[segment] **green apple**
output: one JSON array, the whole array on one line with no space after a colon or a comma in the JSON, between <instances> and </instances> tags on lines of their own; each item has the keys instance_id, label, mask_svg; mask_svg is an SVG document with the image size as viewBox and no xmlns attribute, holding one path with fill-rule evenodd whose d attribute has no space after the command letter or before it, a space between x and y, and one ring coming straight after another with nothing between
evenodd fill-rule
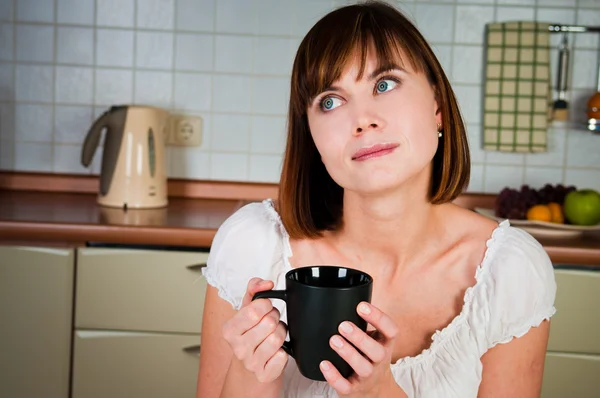
<instances>
[{"instance_id":1,"label":"green apple","mask_svg":"<svg viewBox=\"0 0 600 398\"><path fill-rule=\"evenodd\" d=\"M564 215L571 224L585 226L600 224L600 193L592 189L583 189L581 190L573 191L568 193L565 198L563 207L564 209Z\"/></svg>"}]
</instances>

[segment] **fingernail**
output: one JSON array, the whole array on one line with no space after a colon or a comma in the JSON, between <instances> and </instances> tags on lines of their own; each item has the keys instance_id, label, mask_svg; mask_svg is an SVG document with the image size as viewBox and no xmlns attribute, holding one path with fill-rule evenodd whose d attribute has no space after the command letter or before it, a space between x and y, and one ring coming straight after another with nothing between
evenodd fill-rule
<instances>
[{"instance_id":1,"label":"fingernail","mask_svg":"<svg viewBox=\"0 0 600 398\"><path fill-rule=\"evenodd\" d=\"M330 365L327 362L323 361L322 363L321 361L321 365L320 363L322 369L326 371L328 371L330 369Z\"/></svg>"},{"instance_id":2,"label":"fingernail","mask_svg":"<svg viewBox=\"0 0 600 398\"><path fill-rule=\"evenodd\" d=\"M332 339L332 344L337 347L340 348L343 346L343 343L341 338L337 336L334 336Z\"/></svg>"},{"instance_id":3,"label":"fingernail","mask_svg":"<svg viewBox=\"0 0 600 398\"><path fill-rule=\"evenodd\" d=\"M371 310L367 304L363 303L361 303L358 308L359 312L360 312L367 315L370 314Z\"/></svg>"},{"instance_id":4,"label":"fingernail","mask_svg":"<svg viewBox=\"0 0 600 398\"><path fill-rule=\"evenodd\" d=\"M351 333L353 329L352 328L351 324L348 322L342 322L340 326L340 328L343 332L347 333Z\"/></svg>"}]
</instances>

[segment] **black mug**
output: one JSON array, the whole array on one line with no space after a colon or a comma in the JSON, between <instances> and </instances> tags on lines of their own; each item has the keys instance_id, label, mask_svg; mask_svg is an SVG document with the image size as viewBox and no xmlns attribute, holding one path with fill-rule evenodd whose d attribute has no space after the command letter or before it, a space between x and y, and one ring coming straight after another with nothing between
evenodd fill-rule
<instances>
[{"instance_id":1,"label":"black mug","mask_svg":"<svg viewBox=\"0 0 600 398\"><path fill-rule=\"evenodd\" d=\"M290 340L285 342L282 348L294 358L302 375L312 380L326 381L319 367L321 361L328 360L333 364L343 377L348 378L354 371L330 346L330 338L338 333L338 328L341 322L350 321L362 330L366 332L367 322L357 314L357 307L360 302L370 302L372 293L372 277L365 273L354 269L335 266L311 266L294 269L286 273L286 289L258 292L252 299L267 298L280 299L286 301L288 329Z\"/></svg>"}]
</instances>

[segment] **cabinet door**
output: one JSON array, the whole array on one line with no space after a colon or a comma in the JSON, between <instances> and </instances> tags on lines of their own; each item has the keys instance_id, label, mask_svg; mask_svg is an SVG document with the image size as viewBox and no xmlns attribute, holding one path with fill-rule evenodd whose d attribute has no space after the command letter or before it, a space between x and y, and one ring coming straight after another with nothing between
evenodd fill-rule
<instances>
[{"instance_id":1,"label":"cabinet door","mask_svg":"<svg viewBox=\"0 0 600 398\"><path fill-rule=\"evenodd\" d=\"M557 294L555 304L557 311L551 320L550 337L548 347L549 351L567 352L589 354L600 354L600 307L600 272L596 271L568 270L555 270L557 285Z\"/></svg>"},{"instance_id":2,"label":"cabinet door","mask_svg":"<svg viewBox=\"0 0 600 398\"><path fill-rule=\"evenodd\" d=\"M74 255L72 250L19 247L0 247L0 396L14 398L67 398L69 388L70 360Z\"/></svg>"},{"instance_id":3,"label":"cabinet door","mask_svg":"<svg viewBox=\"0 0 600 398\"><path fill-rule=\"evenodd\" d=\"M187 398L195 396L198 368L199 336L170 334L121 332L76 331L74 344L73 385L72 398L155 398Z\"/></svg>"},{"instance_id":4,"label":"cabinet door","mask_svg":"<svg viewBox=\"0 0 600 398\"><path fill-rule=\"evenodd\" d=\"M598 398L600 395L600 356L594 355L573 354L559 353L547 353L546 359L542 392L541 398Z\"/></svg>"},{"instance_id":5,"label":"cabinet door","mask_svg":"<svg viewBox=\"0 0 600 398\"><path fill-rule=\"evenodd\" d=\"M206 282L200 271L209 253L111 249L87 249L79 249L77 263L76 327L82 329L128 330L185 333L200 333Z\"/></svg>"}]
</instances>

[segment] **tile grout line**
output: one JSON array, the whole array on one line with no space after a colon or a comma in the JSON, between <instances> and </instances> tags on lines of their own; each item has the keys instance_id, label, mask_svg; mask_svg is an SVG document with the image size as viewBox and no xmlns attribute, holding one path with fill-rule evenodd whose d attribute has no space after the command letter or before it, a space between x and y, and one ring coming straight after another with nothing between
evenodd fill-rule
<instances>
[{"instance_id":1,"label":"tile grout line","mask_svg":"<svg viewBox=\"0 0 600 398\"><path fill-rule=\"evenodd\" d=\"M173 0L173 25L171 30L172 34L172 43L171 66L170 70L171 94L169 109L170 113L168 124L168 134L167 139L164 143L165 153L167 157L167 168L166 172L168 177L173 177L174 163L175 159L173 147L168 145L169 140L172 138L174 133L173 128L174 124L172 120L175 107L175 83L176 79L175 75L177 54L177 40L178 34L176 34L178 22L177 1Z\"/></svg>"},{"instance_id":2,"label":"tile grout line","mask_svg":"<svg viewBox=\"0 0 600 398\"><path fill-rule=\"evenodd\" d=\"M136 81L137 67L137 63L138 55L137 51L138 29L137 31L138 23L138 0L134 0L133 21L133 26L132 30L133 36L133 57L132 61L131 82L132 89L131 96L129 100L131 105L136 103L135 99Z\"/></svg>"},{"instance_id":3,"label":"tile grout line","mask_svg":"<svg viewBox=\"0 0 600 398\"><path fill-rule=\"evenodd\" d=\"M254 97L256 89L257 78L253 76L251 80L250 93L251 108L250 113L252 114L248 117L248 121L246 125L246 137L248 141L248 146L246 150L247 157L246 162L247 166L244 180L249 182L250 178L252 161L251 163L251 131L253 123L253 116L255 109L255 104ZM256 60L256 51L258 47L259 27L259 22L258 13L255 6L253 7L254 33L254 37L252 37L252 45L253 49L250 62L252 75L254 76Z\"/></svg>"},{"instance_id":4,"label":"tile grout line","mask_svg":"<svg viewBox=\"0 0 600 398\"><path fill-rule=\"evenodd\" d=\"M210 110L209 112L211 117L210 136L211 137L208 149L208 164L207 177L209 180L213 178L213 163L212 148L215 128L214 127L214 110L215 94L214 75L216 67L216 33L217 29L218 7L218 0L213 0L213 15L212 38L212 62L210 76Z\"/></svg>"},{"instance_id":5,"label":"tile grout line","mask_svg":"<svg viewBox=\"0 0 600 398\"><path fill-rule=\"evenodd\" d=\"M16 63L12 64L11 72L13 84L13 89L14 99L12 105L9 109L13 123L12 129L13 129L12 133L13 137L12 144L12 151L13 155L11 161L10 170L16 170L16 143L17 139L16 134L16 90L17 82L16 84L17 67ZM11 0L13 5L12 10L12 21L13 39L12 60L16 62L17 55L17 37L16 26L17 28L16 19L17 8L16 1L18 0Z\"/></svg>"},{"instance_id":6,"label":"tile grout line","mask_svg":"<svg viewBox=\"0 0 600 398\"><path fill-rule=\"evenodd\" d=\"M482 192L489 192L488 187L487 177L488 173L487 152L483 149L484 137L484 132L485 120L482 119L481 122L482 127L481 134L481 147L484 153L483 173L482 180ZM492 5L493 11L492 21L496 21L498 13L497 12L498 4L498 0L494 0ZM484 79L482 77L482 92L483 90ZM485 43L482 43L482 48L486 49L485 48ZM483 95L481 99L483 102ZM483 107L481 111L483 114Z\"/></svg>"},{"instance_id":7,"label":"tile grout line","mask_svg":"<svg viewBox=\"0 0 600 398\"><path fill-rule=\"evenodd\" d=\"M51 170L56 173L56 165L57 161L56 156L56 141L55 137L56 133L56 125L55 127L56 116L57 86L57 67L56 63L57 57L57 46L58 42L57 37L57 33L58 29L57 25L58 17L58 0L53 0L53 17L54 21L53 25L53 48L52 61L53 65L52 88L52 102L51 125L51 134L52 142L50 150L51 164Z\"/></svg>"},{"instance_id":8,"label":"tile grout line","mask_svg":"<svg viewBox=\"0 0 600 398\"><path fill-rule=\"evenodd\" d=\"M529 164L528 159L528 158L525 153L523 157L522 181L522 184L526 184L527 180L527 172ZM534 5L533 3L534 11L534 16L533 20L536 21L538 20L538 14L539 0L534 0ZM550 126L548 126L546 132L546 136L548 136L549 132ZM547 153L548 151L548 144L547 142L546 151Z\"/></svg>"},{"instance_id":9,"label":"tile grout line","mask_svg":"<svg viewBox=\"0 0 600 398\"><path fill-rule=\"evenodd\" d=\"M90 124L94 122L96 118L96 102L97 92L96 94L97 86L97 29L96 24L98 17L98 0L94 0L93 13L93 18L92 25L93 23L92 38L93 42L92 45L92 88L91 111L91 120L87 120ZM90 163L88 173L91 175L95 175L95 165L93 161ZM102 139L99 143L99 146L102 146L102 152L103 150L103 144ZM95 153L95 157L99 157L99 153Z\"/></svg>"},{"instance_id":10,"label":"tile grout line","mask_svg":"<svg viewBox=\"0 0 600 398\"><path fill-rule=\"evenodd\" d=\"M565 142L563 150L563 163L561 179L564 185L566 184L567 176L568 162L568 158L569 138L571 130L568 127L565 131ZM568 66L569 70L573 70L575 54L574 53L575 45L577 41L577 38L570 34L568 38L569 40L573 39L573 53L570 58L571 58ZM579 21L579 0L575 0L575 18L577 24ZM570 80L568 83L571 88L569 97L571 101L569 110L572 111L572 104L573 91ZM571 76L572 78L572 71Z\"/></svg>"}]
</instances>

